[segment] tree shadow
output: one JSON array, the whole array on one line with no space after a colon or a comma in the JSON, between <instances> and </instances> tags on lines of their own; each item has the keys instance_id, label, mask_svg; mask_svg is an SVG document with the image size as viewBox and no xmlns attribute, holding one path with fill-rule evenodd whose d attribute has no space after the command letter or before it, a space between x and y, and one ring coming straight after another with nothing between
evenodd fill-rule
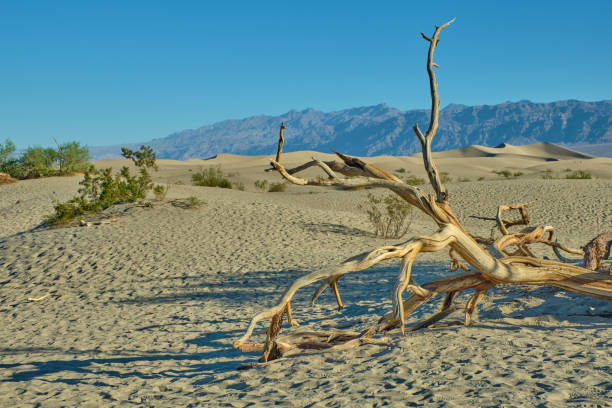
<instances>
[{"instance_id":1,"label":"tree shadow","mask_svg":"<svg viewBox=\"0 0 612 408\"><path fill-rule=\"evenodd\" d=\"M46 381L69 384L90 383L92 378L111 377L117 379L135 378L142 379L173 378L198 378L199 383L211 382L217 374L232 372L240 365L250 360L250 356L240 352L227 343L227 339L239 335L236 331L218 331L204 333L195 341L186 341L187 344L195 344L212 350L193 353L170 353L154 350L149 352L135 351L120 351L117 355L85 358L44 359L45 354L93 355L100 352L96 350L64 350L56 348L12 348L0 349L1 355L42 354L39 360L15 363L0 363L0 371L5 372L0 377L0 382L25 382L50 376L55 377ZM142 370L142 362L156 363L165 361L178 362L192 361L195 363L188 366L178 364L161 371ZM7 375L7 370L14 371ZM79 378L73 378L75 373Z\"/></svg>"},{"instance_id":2,"label":"tree shadow","mask_svg":"<svg viewBox=\"0 0 612 408\"><path fill-rule=\"evenodd\" d=\"M125 304L155 304L172 303L189 300L199 301L214 300L222 300L234 304L241 301L245 301L263 293L277 293L285 287L292 281L304 273L293 270L286 270L277 272L261 271L248 272L243 274L230 274L219 277L212 277L208 275L193 277L201 282L190 282L183 285L173 285L171 289L172 293L148 296L139 296L115 300L114 303Z\"/></svg>"},{"instance_id":3,"label":"tree shadow","mask_svg":"<svg viewBox=\"0 0 612 408\"><path fill-rule=\"evenodd\" d=\"M374 236L371 232L360 229L339 224L328 223L322 222L324 223L303 223L302 225L305 229L313 232L322 233L331 233L352 236Z\"/></svg>"}]
</instances>

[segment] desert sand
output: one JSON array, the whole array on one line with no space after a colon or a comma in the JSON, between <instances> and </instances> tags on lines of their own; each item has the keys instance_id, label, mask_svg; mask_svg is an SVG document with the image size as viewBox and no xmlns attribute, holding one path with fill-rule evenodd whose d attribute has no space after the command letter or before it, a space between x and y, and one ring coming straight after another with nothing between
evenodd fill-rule
<instances>
[{"instance_id":1,"label":"desert sand","mask_svg":"<svg viewBox=\"0 0 612 408\"><path fill-rule=\"evenodd\" d=\"M43 217L52 212L54 200L67 200L76 194L80 176L31 180L0 186L0 406L158 406L285 406L289 407L406 406L610 406L612 402L612 303L553 288L501 285L493 289L479 306L476 324L434 328L403 335L396 330L389 334L389 345L368 345L336 353L308 353L256 369L237 371L239 365L257 361L259 354L242 353L232 347L254 315L275 302L295 277L338 263L355 254L436 230L434 223L416 213L407 237L393 241L371 236L366 215L358 207L369 192L293 186L282 193L260 193L252 186L255 180L281 181L278 174L266 171L270 156L248 157L221 155L211 160L161 161L155 181L170 185L168 199L196 196L206 203L198 209L184 209L153 200L153 208L132 208L114 224L52 229L41 226ZM545 144L530 146L474 147L435 154L439 169L450 174L450 202L465 227L474 234L488 236L493 224L469 216L494 216L497 206L539 199L529 210L533 225L554 225L561 242L579 248L599 233L612 229L612 158L594 158ZM299 292L292 306L301 327L282 330L346 328L357 332L391 309L389 296L400 265L392 262L344 278L339 284L346 308L338 312L333 294L325 292L314 307L308 302L315 287ZM245 191L190 186L191 173L215 165L245 185ZM447 253L421 255L413 273L420 284L447 275ZM419 156L367 158L369 162L391 172L403 167L409 175L425 177ZM290 167L317 157L327 160L333 156L315 152L284 153L282 162ZM409 316L408 323L422 319L438 308L434 301ZM564 180L571 170L590 171L593 180ZM123 159L95 163L98 167L127 165ZM504 169L522 176L507 179L491 172ZM255 341L262 341L264 326L260 324ZM462 317L458 311L449 320ZM554 257L547 248L541 253ZM305 174L319 174L315 168Z\"/></svg>"}]
</instances>

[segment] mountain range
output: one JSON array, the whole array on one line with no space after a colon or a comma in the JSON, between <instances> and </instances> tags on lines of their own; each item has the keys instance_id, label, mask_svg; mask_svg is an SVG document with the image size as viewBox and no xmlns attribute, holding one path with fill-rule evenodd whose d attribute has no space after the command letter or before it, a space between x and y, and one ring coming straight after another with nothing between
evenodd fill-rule
<instances>
[{"instance_id":1,"label":"mountain range","mask_svg":"<svg viewBox=\"0 0 612 408\"><path fill-rule=\"evenodd\" d=\"M292 110L279 116L260 115L238 120L227 120L198 128L180 131L163 138L130 145L134 147L144 144L152 146L159 158L182 160L193 158L209 158L221 153L249 155L275 154L281 121L286 125L284 151L312 150L329 152L330 148L356 156L393 155L409 155L420 152L420 145L412 129L415 123L425 132L429 119L429 109L403 111L383 104L354 108L326 113L309 108L301 111ZM459 148L470 145L495 146L504 143L518 145L548 142L570 146L603 146L591 149L596 154L612 147L612 100L593 102L568 100L548 103L536 103L528 101L508 102L496 105L470 106L451 104L440 111L439 128L432 150L439 151ZM94 159L120 158L120 146L91 147Z\"/></svg>"}]
</instances>

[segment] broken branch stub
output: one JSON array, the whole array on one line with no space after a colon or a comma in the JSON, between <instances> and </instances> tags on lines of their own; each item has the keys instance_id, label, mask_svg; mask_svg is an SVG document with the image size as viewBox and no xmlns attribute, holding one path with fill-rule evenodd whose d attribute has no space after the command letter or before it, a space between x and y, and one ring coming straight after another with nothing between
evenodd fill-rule
<instances>
[{"instance_id":1,"label":"broken branch stub","mask_svg":"<svg viewBox=\"0 0 612 408\"><path fill-rule=\"evenodd\" d=\"M442 310L423 322L406 330L413 330L426 327L445 317L458 307L454 302L458 295L467 289L474 289L475 293L465 306L465 325L470 324L472 314L489 289L499 283L549 285L595 297L612 300L612 276L567 263L538 258L528 247L533 244L544 244L550 246L558 253L559 249L576 254L583 253L552 241L553 228L547 225L516 233L507 231L512 226L529 224L529 219L526 208L530 203L500 206L496 217L490 219L496 221L502 235L499 239L474 237L463 227L450 206L448 191L444 186L431 152L431 145L438 128L440 102L434 68L438 66L433 61L434 51L439 42L440 33L455 20L436 28L431 37L421 34L429 43L427 66L432 106L429 126L424 135L416 124L413 129L422 146L424 168L435 194L428 194L417 187L408 185L399 178L360 159L336 152L342 162L335 161L323 162L316 159L292 169L286 169L279 161L283 143L282 124L276 160L271 160L271 166L286 180L297 185L314 185L328 187L368 187L388 189L421 211L438 225L438 230L432 234L416 237L396 246L385 246L352 257L334 267L310 273L295 280L285 292L276 305L261 312L253 317L244 335L233 344L241 350L263 350L263 363L279 357L289 346L277 339L285 312L291 324L291 300L299 289L316 282L321 282L312 299L313 303L329 285L334 293L339 307L343 306L338 289L338 281L344 275L362 271L388 259L402 259L402 267L392 292L393 310L381 318L378 324L365 330L358 335L345 336L329 348L330 342L324 345L318 340L291 341L297 344L309 344L332 351L375 342L371 337L378 333L400 326L403 332L406 315L445 292ZM411 278L411 272L420 253L441 251L448 248L451 261L451 271L472 268L472 272L433 281L419 285ZM257 323L271 318L264 346L247 344ZM584 251L586 265L586 253L596 253L590 258L599 259L609 253L612 236L601 239ZM320 167L328 177L306 179L296 174L313 166ZM510 221L502 219L502 213L508 210L518 210L521 216L519 220ZM410 292L407 300L403 299L403 292ZM507 250L512 246L517 248L514 253Z\"/></svg>"}]
</instances>

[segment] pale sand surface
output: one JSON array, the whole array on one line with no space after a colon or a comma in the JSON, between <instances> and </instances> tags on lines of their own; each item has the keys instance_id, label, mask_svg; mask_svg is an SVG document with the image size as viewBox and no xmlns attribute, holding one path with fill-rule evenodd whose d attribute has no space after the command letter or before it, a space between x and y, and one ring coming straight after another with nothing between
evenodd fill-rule
<instances>
[{"instance_id":1,"label":"pale sand surface","mask_svg":"<svg viewBox=\"0 0 612 408\"><path fill-rule=\"evenodd\" d=\"M424 330L404 336L392 331L389 346L366 346L338 353L318 353L292 358L256 370L236 371L239 364L256 361L259 354L243 354L232 348L231 343L243 334L252 316L274 303L294 278L339 262L354 254L400 241L368 237L369 225L357 205L365 200L367 192L291 186L283 193L256 193L252 183L257 179L281 180L277 174L263 172L270 158L222 155L213 160L161 161L156 181L170 184L169 199L195 195L207 203L192 211L154 202L154 208L137 208L110 225L56 229L36 228L52 209L52 201L70 199L76 192L80 176L25 181L0 187L0 406L7 406L338 406L610 406L612 399L612 303L550 288L499 286L480 304L477 324ZM540 199L530 210L533 225L555 225L560 240L577 248L604 230L612 229L612 159L589 159L536 147L498 149L502 154L486 157L458 152L439 154L439 167L454 177L468 177L473 181L448 183L452 205L467 229L476 234L488 235L493 224L468 217L472 215L494 216L497 205ZM389 295L400 266L388 263L342 279L339 286L347 307L340 313L330 292L325 292L313 308L308 302L314 286L299 292L293 304L295 318L307 329L364 328L390 309ZM232 179L243 182L247 191L189 186L191 172L213 165L236 174ZM423 283L446 275L447 259L445 253L421 256L415 268L416 281ZM378 157L368 161L392 171L401 167L423 178L419 157ZM541 176L547 167L563 178L566 168L587 170L599 178L591 180L543 180ZM332 156L308 151L285 154L281 160L289 166L317 157L329 160ZM409 236L434 232L433 223L416 213ZM491 169L522 171L524 175L510 181L491 173ZM408 321L426 317L437 308L437 301L418 310ZM49 293L58 295L35 302L26 300ZM97 162L119 168L125 161Z\"/></svg>"}]
</instances>

